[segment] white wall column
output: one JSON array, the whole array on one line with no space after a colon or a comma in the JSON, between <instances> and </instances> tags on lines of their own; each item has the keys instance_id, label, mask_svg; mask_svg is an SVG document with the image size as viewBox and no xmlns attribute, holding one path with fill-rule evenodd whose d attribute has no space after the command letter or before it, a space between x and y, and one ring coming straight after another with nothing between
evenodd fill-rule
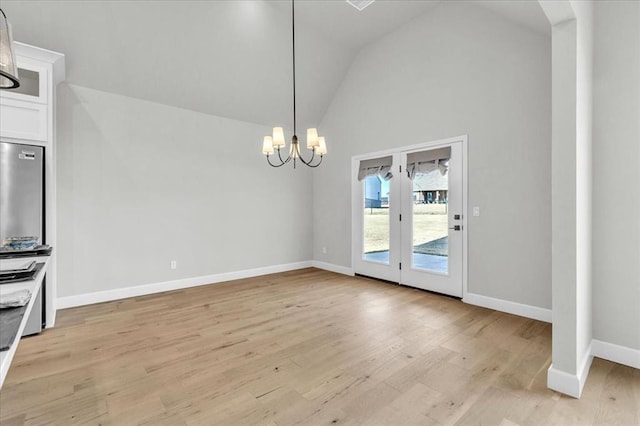
<instances>
[{"instance_id":1,"label":"white wall column","mask_svg":"<svg viewBox=\"0 0 640 426\"><path fill-rule=\"evenodd\" d=\"M580 397L592 359L590 345L592 339L591 272L591 191L592 77L593 60L592 51L592 6L591 2L557 1L540 1L541 5L552 25L552 320L553 324L552 363L548 373L548 387L575 397Z\"/></svg>"}]
</instances>

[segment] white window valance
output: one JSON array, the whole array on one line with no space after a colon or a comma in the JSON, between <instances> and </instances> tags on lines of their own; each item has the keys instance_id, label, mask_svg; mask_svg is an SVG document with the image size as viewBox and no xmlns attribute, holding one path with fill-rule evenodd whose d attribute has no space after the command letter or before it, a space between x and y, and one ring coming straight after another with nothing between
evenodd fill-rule
<instances>
[{"instance_id":1,"label":"white window valance","mask_svg":"<svg viewBox=\"0 0 640 426\"><path fill-rule=\"evenodd\" d=\"M391 170L393 160L392 156L378 158L365 160L361 160L360 162L358 174L358 180L361 181L370 176L377 176L386 181L390 180L393 176Z\"/></svg>"},{"instance_id":2,"label":"white window valance","mask_svg":"<svg viewBox=\"0 0 640 426\"><path fill-rule=\"evenodd\" d=\"M428 173L438 169L443 176L447 174L448 168L448 161L451 155L451 147L445 147L441 148L407 154L407 172L408 176L412 181L415 177L416 173Z\"/></svg>"}]
</instances>

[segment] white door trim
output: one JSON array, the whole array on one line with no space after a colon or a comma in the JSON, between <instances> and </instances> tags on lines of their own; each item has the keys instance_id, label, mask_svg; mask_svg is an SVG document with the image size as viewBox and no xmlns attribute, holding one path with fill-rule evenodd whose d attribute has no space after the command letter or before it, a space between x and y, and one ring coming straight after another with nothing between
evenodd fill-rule
<instances>
[{"instance_id":1,"label":"white door trim","mask_svg":"<svg viewBox=\"0 0 640 426\"><path fill-rule=\"evenodd\" d=\"M431 141L408 146L401 147L352 156L351 183L352 236L351 243L352 260L351 267L355 271L358 258L361 254L358 249L356 242L362 238L362 231L359 227L361 211L361 198L354 195L360 194L361 188L360 182L356 179L359 167L359 162L363 160L385 156L390 156L411 151L418 151L424 149L432 149L442 145L447 145L456 142L461 142L462 146L462 168L463 172L462 197L462 211L466 220L464 222L462 264L462 299L466 297L468 290L468 239L470 224L469 225L468 190L468 135L464 134L459 136Z\"/></svg>"}]
</instances>

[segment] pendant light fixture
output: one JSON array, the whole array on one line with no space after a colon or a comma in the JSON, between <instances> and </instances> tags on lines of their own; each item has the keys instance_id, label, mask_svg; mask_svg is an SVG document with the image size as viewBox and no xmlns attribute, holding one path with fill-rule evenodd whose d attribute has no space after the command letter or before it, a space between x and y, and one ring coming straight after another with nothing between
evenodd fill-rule
<instances>
[{"instance_id":1,"label":"pendant light fixture","mask_svg":"<svg viewBox=\"0 0 640 426\"><path fill-rule=\"evenodd\" d=\"M305 160L301 154L299 141L296 135L297 129L296 124L296 80L295 45L295 19L294 0L292 0L292 39L293 53L292 57L293 71L293 121L294 131L288 155L284 160L280 151L286 149L284 133L283 127L274 127L272 136L265 136L263 142L263 147L262 152L266 157L268 164L273 167L280 167L288 163L292 160L295 169L298 158L304 165L311 167L318 167L321 163L325 154L327 153L326 143L324 137L318 136L317 128L311 128L307 129L307 148L312 151L311 156L309 160ZM270 158L277 150L277 158L274 164Z\"/></svg>"},{"instance_id":2,"label":"pendant light fixture","mask_svg":"<svg viewBox=\"0 0 640 426\"><path fill-rule=\"evenodd\" d=\"M13 49L13 40L10 25L4 12L0 8L0 89L14 89L19 87L20 85L18 78L17 66Z\"/></svg>"}]
</instances>

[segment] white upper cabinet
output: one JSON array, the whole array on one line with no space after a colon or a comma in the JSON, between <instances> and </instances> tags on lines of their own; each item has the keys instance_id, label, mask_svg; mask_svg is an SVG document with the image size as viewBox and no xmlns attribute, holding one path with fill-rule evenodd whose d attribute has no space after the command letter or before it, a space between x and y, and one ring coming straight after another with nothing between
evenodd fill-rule
<instances>
[{"instance_id":1,"label":"white upper cabinet","mask_svg":"<svg viewBox=\"0 0 640 426\"><path fill-rule=\"evenodd\" d=\"M14 43L20 83L20 88L0 91L0 139L11 141L26 142L41 144L51 143L53 139L55 98L55 85L64 79L64 55L20 43Z\"/></svg>"},{"instance_id":2,"label":"white upper cabinet","mask_svg":"<svg viewBox=\"0 0 640 426\"><path fill-rule=\"evenodd\" d=\"M19 87L15 89L5 90L0 91L0 95L4 99L13 99L46 104L48 100L47 91L48 93L49 78L47 66L31 59L17 56L18 68L18 75L20 83Z\"/></svg>"}]
</instances>

